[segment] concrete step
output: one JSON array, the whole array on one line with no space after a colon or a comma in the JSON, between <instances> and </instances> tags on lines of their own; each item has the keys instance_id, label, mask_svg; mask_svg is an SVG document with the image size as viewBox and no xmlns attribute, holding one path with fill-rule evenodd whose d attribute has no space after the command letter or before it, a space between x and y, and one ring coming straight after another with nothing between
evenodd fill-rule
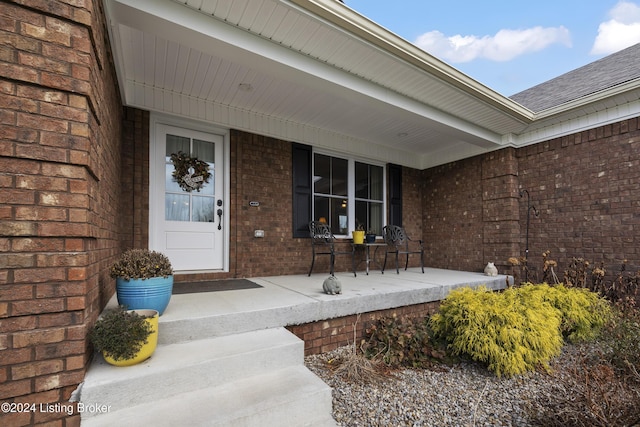
<instances>
[{"instance_id":1,"label":"concrete step","mask_svg":"<svg viewBox=\"0 0 640 427\"><path fill-rule=\"evenodd\" d=\"M88 405L92 404L109 405L111 411L117 411L134 406L157 401L207 388L221 387L232 382L304 364L304 343L284 328L274 328L174 344L159 345L152 357L143 363L128 367L114 367L106 363L100 355L96 355L94 360L88 371L80 393L82 402ZM95 414L85 413L82 420L90 418Z\"/></svg>"},{"instance_id":2,"label":"concrete step","mask_svg":"<svg viewBox=\"0 0 640 427\"><path fill-rule=\"evenodd\" d=\"M155 401L126 408L82 420L82 427L96 427L120 425L135 426L151 425L160 426L196 426L289 427L307 426L312 427L334 427L338 425L331 416L332 408L331 389L301 364L238 380L223 385L180 394Z\"/></svg>"},{"instance_id":3,"label":"concrete step","mask_svg":"<svg viewBox=\"0 0 640 427\"><path fill-rule=\"evenodd\" d=\"M176 313L177 308L172 307L173 311L165 313L159 320L161 333L158 338L158 344L170 344L191 341L247 332L262 328L266 329L277 328L289 324L288 318L309 309L309 304L286 307L282 306L261 308L244 312L222 312L221 310L209 309L199 315L192 313L185 314L180 312Z\"/></svg>"}]
</instances>

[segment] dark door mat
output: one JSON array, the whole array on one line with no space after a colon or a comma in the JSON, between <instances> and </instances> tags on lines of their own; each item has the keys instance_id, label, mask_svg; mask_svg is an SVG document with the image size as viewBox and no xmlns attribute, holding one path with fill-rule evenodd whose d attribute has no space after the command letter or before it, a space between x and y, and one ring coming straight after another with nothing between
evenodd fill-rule
<instances>
[{"instance_id":1,"label":"dark door mat","mask_svg":"<svg viewBox=\"0 0 640 427\"><path fill-rule=\"evenodd\" d=\"M210 292L234 290L239 290L257 288L262 288L262 286L257 284L256 283L246 279L227 279L225 280L202 281L198 282L174 282L173 287L172 294L180 294L195 293Z\"/></svg>"}]
</instances>

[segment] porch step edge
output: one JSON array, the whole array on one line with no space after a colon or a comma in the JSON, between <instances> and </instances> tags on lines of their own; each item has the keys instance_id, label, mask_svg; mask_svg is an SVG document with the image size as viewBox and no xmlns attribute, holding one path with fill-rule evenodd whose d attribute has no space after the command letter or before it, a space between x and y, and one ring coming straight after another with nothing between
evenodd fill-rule
<instances>
[{"instance_id":1,"label":"porch step edge","mask_svg":"<svg viewBox=\"0 0 640 427\"><path fill-rule=\"evenodd\" d=\"M96 356L88 371L80 393L80 400L86 404L109 404L114 411L130 406L209 387L218 386L268 371L303 364L304 356L304 342L284 328L275 328L175 344L160 345L151 358L140 364L128 367L114 367L106 363L100 354ZM147 392L143 393L139 391L144 388Z\"/></svg>"},{"instance_id":2,"label":"porch step edge","mask_svg":"<svg viewBox=\"0 0 640 427\"><path fill-rule=\"evenodd\" d=\"M97 427L119 425L147 425L166 426L187 425L192 427L216 425L221 426L239 426L248 427L283 426L283 420L288 427L334 427L338 425L332 417L332 393L330 387L305 367L300 365L241 379L218 387L211 387L130 407L88 418L82 418L81 427Z\"/></svg>"}]
</instances>

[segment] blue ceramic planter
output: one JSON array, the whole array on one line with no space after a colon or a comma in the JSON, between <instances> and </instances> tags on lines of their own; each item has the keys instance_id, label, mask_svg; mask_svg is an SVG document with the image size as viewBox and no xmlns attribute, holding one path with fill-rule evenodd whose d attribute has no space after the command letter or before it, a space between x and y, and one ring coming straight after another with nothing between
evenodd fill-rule
<instances>
[{"instance_id":1,"label":"blue ceramic planter","mask_svg":"<svg viewBox=\"0 0 640 427\"><path fill-rule=\"evenodd\" d=\"M170 300L173 286L173 276L168 276L167 278L161 277L146 279L137 279L125 280L120 278L116 278L116 288L118 303L125 306L130 310L145 309L152 309L157 311L162 315Z\"/></svg>"}]
</instances>

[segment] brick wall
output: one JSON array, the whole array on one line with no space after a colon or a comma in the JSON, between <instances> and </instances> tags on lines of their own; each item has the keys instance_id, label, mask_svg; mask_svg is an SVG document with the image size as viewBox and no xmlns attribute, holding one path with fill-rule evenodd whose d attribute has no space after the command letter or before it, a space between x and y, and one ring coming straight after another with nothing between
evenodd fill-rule
<instances>
[{"instance_id":1,"label":"brick wall","mask_svg":"<svg viewBox=\"0 0 640 427\"><path fill-rule=\"evenodd\" d=\"M364 313L299 325L290 325L286 328L305 342L305 356L334 350L340 347L354 344L354 338L358 345L365 335L366 328L372 323L382 318L394 316L400 318L418 318L425 317L436 312L440 303L437 301L396 308Z\"/></svg>"},{"instance_id":2,"label":"brick wall","mask_svg":"<svg viewBox=\"0 0 640 427\"><path fill-rule=\"evenodd\" d=\"M439 268L478 271L483 261L484 228L483 217L482 157L476 157L429 169L423 172L424 197L423 202L423 223L425 246L425 262L427 266Z\"/></svg>"},{"instance_id":3,"label":"brick wall","mask_svg":"<svg viewBox=\"0 0 640 427\"><path fill-rule=\"evenodd\" d=\"M2 402L39 403L66 402L83 377L90 356L85 334L113 290L113 282L106 274L106 268L118 251L118 234L121 105L106 40L100 2L51 2L0 2L0 180L0 332L0 398ZM0 414L0 425L79 425L79 416L64 413L34 411L25 413Z\"/></svg>"},{"instance_id":4,"label":"brick wall","mask_svg":"<svg viewBox=\"0 0 640 427\"><path fill-rule=\"evenodd\" d=\"M482 157L482 177L481 181L482 201L482 244L480 248L480 266L476 264L475 268L483 269L487 262L493 262L503 271L508 265L507 261L510 257L517 256L519 252L520 234L519 207L520 201L518 185L518 166L515 149L509 148L490 153Z\"/></svg>"},{"instance_id":5,"label":"brick wall","mask_svg":"<svg viewBox=\"0 0 640 427\"><path fill-rule=\"evenodd\" d=\"M529 248L529 265L540 271L543 251L551 250L551 258L560 263L556 271L561 278L572 257L582 257L594 263L604 262L611 274L626 259L629 266L640 267L640 141L639 118L627 120L519 149L509 148L423 171L424 194L423 205L424 238L427 243L427 264L433 267L481 271L487 261L494 261L501 272L513 273L507 261L509 257L525 256L527 203L519 194L524 188L529 192L531 203L540 213L539 218L530 213Z\"/></svg>"},{"instance_id":6,"label":"brick wall","mask_svg":"<svg viewBox=\"0 0 640 427\"><path fill-rule=\"evenodd\" d=\"M271 138L238 131L231 131L231 187L233 191L231 212L232 240L234 244L232 251L233 270L237 277L247 277L306 273L310 264L311 254L309 239L292 238L292 160L291 143ZM265 238L254 238L254 232L257 228L265 231ZM260 205L256 207L250 206L250 201L257 201Z\"/></svg>"},{"instance_id":7,"label":"brick wall","mask_svg":"<svg viewBox=\"0 0 640 427\"><path fill-rule=\"evenodd\" d=\"M557 272L561 277L572 257L583 257L593 263L603 262L612 275L625 258L630 266L640 268L640 118L634 118L524 148L518 150L519 174L519 186L529 191L531 202L540 212L539 217L531 216L529 244L530 248L530 264L540 270L543 250L551 250L551 258L559 262ZM521 253L525 250L526 201L522 200L519 205L521 228Z\"/></svg>"},{"instance_id":8,"label":"brick wall","mask_svg":"<svg viewBox=\"0 0 640 427\"><path fill-rule=\"evenodd\" d=\"M127 107L124 110L122 146L122 164L120 201L122 206L119 213L120 225L119 232L120 236L119 240L122 244L122 251L131 248L148 248L149 234L149 166L150 141L149 137L150 116L149 112L133 108Z\"/></svg>"}]
</instances>

